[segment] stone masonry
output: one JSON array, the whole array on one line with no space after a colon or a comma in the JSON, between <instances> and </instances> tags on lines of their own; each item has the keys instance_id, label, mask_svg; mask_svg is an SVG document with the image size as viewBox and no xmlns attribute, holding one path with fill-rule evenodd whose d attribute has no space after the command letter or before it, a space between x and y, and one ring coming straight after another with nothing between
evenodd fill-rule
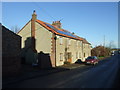
<instances>
[{"instance_id":1,"label":"stone masonry","mask_svg":"<svg viewBox=\"0 0 120 90\"><path fill-rule=\"evenodd\" d=\"M7 29L6 27L2 26L2 76L4 77L13 76L19 73L21 65L20 53L21 51L21 37L13 32Z\"/></svg>"}]
</instances>

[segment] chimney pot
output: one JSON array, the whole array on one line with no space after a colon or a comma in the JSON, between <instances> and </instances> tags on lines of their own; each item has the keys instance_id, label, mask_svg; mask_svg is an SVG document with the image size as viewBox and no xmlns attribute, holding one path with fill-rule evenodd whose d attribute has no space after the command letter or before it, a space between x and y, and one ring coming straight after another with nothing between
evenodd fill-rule
<instances>
[{"instance_id":1,"label":"chimney pot","mask_svg":"<svg viewBox=\"0 0 120 90\"><path fill-rule=\"evenodd\" d=\"M61 28L61 22L59 21L53 21L52 25L56 26L57 28Z\"/></svg>"},{"instance_id":2,"label":"chimney pot","mask_svg":"<svg viewBox=\"0 0 120 90\"><path fill-rule=\"evenodd\" d=\"M34 9L33 14L36 14L36 11Z\"/></svg>"}]
</instances>

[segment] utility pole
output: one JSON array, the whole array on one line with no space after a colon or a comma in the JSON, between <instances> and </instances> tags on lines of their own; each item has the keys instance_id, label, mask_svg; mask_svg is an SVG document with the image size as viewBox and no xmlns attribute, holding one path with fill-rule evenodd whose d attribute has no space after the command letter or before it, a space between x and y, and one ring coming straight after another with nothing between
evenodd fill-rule
<instances>
[{"instance_id":1,"label":"utility pole","mask_svg":"<svg viewBox=\"0 0 120 90\"><path fill-rule=\"evenodd\" d=\"M112 43L110 40L109 47L111 50Z\"/></svg>"},{"instance_id":2,"label":"utility pole","mask_svg":"<svg viewBox=\"0 0 120 90\"><path fill-rule=\"evenodd\" d=\"M103 45L105 48L105 36L104 34L104 40Z\"/></svg>"}]
</instances>

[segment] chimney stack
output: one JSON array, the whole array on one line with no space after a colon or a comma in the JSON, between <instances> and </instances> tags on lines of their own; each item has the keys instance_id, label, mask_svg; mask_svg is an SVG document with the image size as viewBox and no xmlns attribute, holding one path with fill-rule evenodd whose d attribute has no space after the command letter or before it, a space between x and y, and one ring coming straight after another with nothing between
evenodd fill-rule
<instances>
[{"instance_id":1,"label":"chimney stack","mask_svg":"<svg viewBox=\"0 0 120 90\"><path fill-rule=\"evenodd\" d=\"M31 24L31 36L34 37L35 37L35 23L37 15L36 14L35 10L34 10L32 15Z\"/></svg>"},{"instance_id":2,"label":"chimney stack","mask_svg":"<svg viewBox=\"0 0 120 90\"><path fill-rule=\"evenodd\" d=\"M32 15L31 24L31 41L32 39L31 46L33 51L36 52L36 48L34 47L36 46L35 43L36 43L35 40L35 24L37 16L35 10L34 10Z\"/></svg>"},{"instance_id":3,"label":"chimney stack","mask_svg":"<svg viewBox=\"0 0 120 90\"><path fill-rule=\"evenodd\" d=\"M61 28L61 22L59 21L53 21L52 25L56 26L57 28Z\"/></svg>"}]
</instances>

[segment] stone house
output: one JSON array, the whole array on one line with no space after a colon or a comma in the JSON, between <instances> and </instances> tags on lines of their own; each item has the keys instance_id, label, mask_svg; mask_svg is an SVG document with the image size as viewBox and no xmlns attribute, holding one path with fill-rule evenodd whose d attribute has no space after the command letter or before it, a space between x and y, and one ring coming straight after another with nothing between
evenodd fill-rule
<instances>
[{"instance_id":1,"label":"stone house","mask_svg":"<svg viewBox=\"0 0 120 90\"><path fill-rule=\"evenodd\" d=\"M21 37L8 29L6 27L2 26L1 25L2 29L2 73L3 77L13 76L18 74L20 72L21 64L20 56L21 48Z\"/></svg>"},{"instance_id":2,"label":"stone house","mask_svg":"<svg viewBox=\"0 0 120 90\"><path fill-rule=\"evenodd\" d=\"M33 60L34 55L35 53L37 54L41 52L44 54L47 54L50 58L50 60L52 67L63 65L65 61L72 63L76 62L79 59L81 59L83 62L85 58L91 55L91 45L87 40L76 35L64 29L62 29L62 26L60 21L55 21L51 24L47 23L37 19L37 15L35 11L34 11L32 15L32 19L18 32L18 36L19 34L22 38L22 47L24 51L23 52L23 57L25 57L25 61L28 63L31 63L37 60ZM45 61L45 59L42 60Z\"/></svg>"}]
</instances>

